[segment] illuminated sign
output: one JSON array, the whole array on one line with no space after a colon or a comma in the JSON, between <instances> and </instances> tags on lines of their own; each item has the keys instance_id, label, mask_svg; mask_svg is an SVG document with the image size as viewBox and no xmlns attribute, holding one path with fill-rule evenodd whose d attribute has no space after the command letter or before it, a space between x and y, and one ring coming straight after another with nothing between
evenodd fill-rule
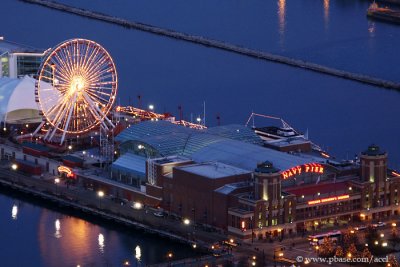
<instances>
[{"instance_id":1,"label":"illuminated sign","mask_svg":"<svg viewBox=\"0 0 400 267\"><path fill-rule=\"evenodd\" d=\"M66 173L67 177L70 178L74 178L74 173L73 173L71 168L64 166L59 166L58 168L58 172L61 173Z\"/></svg>"},{"instance_id":2,"label":"illuminated sign","mask_svg":"<svg viewBox=\"0 0 400 267\"><path fill-rule=\"evenodd\" d=\"M400 177L400 174L395 171L392 171L392 174L395 176Z\"/></svg>"},{"instance_id":3,"label":"illuminated sign","mask_svg":"<svg viewBox=\"0 0 400 267\"><path fill-rule=\"evenodd\" d=\"M294 167L282 172L282 177L283 179L287 179L292 177L296 175L300 175L303 173L312 173L323 174L324 172L324 167L320 164L315 163L312 163L308 164L301 165Z\"/></svg>"},{"instance_id":4,"label":"illuminated sign","mask_svg":"<svg viewBox=\"0 0 400 267\"><path fill-rule=\"evenodd\" d=\"M339 196L329 197L327 198L319 199L308 201L308 205L312 205L335 201L347 199L349 198L349 195L341 195Z\"/></svg>"}]
</instances>

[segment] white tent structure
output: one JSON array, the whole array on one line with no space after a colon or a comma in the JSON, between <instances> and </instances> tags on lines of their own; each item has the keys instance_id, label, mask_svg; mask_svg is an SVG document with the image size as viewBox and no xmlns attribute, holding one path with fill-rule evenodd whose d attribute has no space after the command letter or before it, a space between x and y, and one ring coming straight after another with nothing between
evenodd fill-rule
<instances>
[{"instance_id":1,"label":"white tent structure","mask_svg":"<svg viewBox=\"0 0 400 267\"><path fill-rule=\"evenodd\" d=\"M37 103L35 101L35 84L36 80L28 76L26 76L21 79L4 78L0 78L0 119L3 124L17 124L36 123L42 121L42 116L39 115L39 111Z\"/></svg>"}]
</instances>

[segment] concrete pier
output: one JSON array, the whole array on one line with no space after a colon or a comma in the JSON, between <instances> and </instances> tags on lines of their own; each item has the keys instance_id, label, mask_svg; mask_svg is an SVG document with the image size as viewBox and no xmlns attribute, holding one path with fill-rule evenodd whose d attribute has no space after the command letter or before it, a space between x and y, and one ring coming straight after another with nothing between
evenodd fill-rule
<instances>
[{"instance_id":1,"label":"concrete pier","mask_svg":"<svg viewBox=\"0 0 400 267\"><path fill-rule=\"evenodd\" d=\"M22 0L20 1L39 5L69 13L118 25L128 28L135 29L151 33L210 47L223 50L234 53L243 55L254 58L288 65L325 74L371 85L400 91L400 83L389 81L366 75L344 71L305 61L259 51L236 45L217 40L211 39L196 35L192 35L154 26L107 15L101 13L44 0Z\"/></svg>"}]
</instances>

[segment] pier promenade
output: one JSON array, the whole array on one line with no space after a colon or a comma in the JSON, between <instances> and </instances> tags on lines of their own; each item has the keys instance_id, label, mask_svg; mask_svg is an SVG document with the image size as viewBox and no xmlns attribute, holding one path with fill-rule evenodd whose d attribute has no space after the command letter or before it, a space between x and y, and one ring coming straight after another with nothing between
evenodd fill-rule
<instances>
[{"instance_id":1,"label":"pier promenade","mask_svg":"<svg viewBox=\"0 0 400 267\"><path fill-rule=\"evenodd\" d=\"M19 0L28 3L40 5L53 9L81 16L97 20L122 26L127 28L139 30L146 32L193 43L234 53L258 59L287 65L337 77L376 86L400 91L400 83L399 83L365 75L341 70L313 63L301 60L273 54L244 47L205 37L179 32L172 30L158 27L104 14L59 3L42 0Z\"/></svg>"}]
</instances>

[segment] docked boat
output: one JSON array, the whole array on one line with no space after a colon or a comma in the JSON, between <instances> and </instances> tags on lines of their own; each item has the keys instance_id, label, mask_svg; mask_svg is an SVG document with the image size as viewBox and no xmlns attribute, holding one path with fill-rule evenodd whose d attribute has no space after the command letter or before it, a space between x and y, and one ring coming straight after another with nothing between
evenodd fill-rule
<instances>
[{"instance_id":1,"label":"docked boat","mask_svg":"<svg viewBox=\"0 0 400 267\"><path fill-rule=\"evenodd\" d=\"M376 19L390 22L395 23L400 23L400 11L391 9L386 7L379 7L377 3L373 2L367 10L367 16Z\"/></svg>"}]
</instances>

